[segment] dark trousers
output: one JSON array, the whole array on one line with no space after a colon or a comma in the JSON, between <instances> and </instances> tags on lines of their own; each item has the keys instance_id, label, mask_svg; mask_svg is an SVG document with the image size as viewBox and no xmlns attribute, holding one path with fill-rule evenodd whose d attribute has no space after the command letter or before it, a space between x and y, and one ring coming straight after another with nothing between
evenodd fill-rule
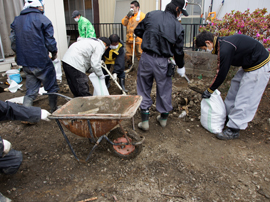
<instances>
[{"instance_id":1,"label":"dark trousers","mask_svg":"<svg viewBox=\"0 0 270 202\"><path fill-rule=\"evenodd\" d=\"M13 149L11 150L10 150L8 154L3 157L0 157L0 172L6 174L15 174L18 170L21 164L23 159L22 154L21 152Z\"/></svg>"},{"instance_id":2,"label":"dark trousers","mask_svg":"<svg viewBox=\"0 0 270 202\"><path fill-rule=\"evenodd\" d=\"M141 103L140 108L145 110L150 108L153 102L151 96L151 92L154 78L156 82L156 109L161 113L167 113L173 109L171 102L172 86L172 81L171 77L166 76L168 65L168 58L161 57L157 56L152 56L143 51L140 61L137 74L137 94L142 96L143 98Z\"/></svg>"},{"instance_id":3,"label":"dark trousers","mask_svg":"<svg viewBox=\"0 0 270 202\"><path fill-rule=\"evenodd\" d=\"M89 96L93 95L89 92L89 79L86 74L83 73L79 71L73 67L68 64L64 62L63 63L63 67L66 77L69 87L75 98L76 97Z\"/></svg>"}]
</instances>

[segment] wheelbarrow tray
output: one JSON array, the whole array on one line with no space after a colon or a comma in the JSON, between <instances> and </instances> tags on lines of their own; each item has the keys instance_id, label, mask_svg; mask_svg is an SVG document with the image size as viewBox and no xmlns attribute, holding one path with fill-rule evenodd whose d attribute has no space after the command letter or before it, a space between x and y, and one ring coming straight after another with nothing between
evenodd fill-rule
<instances>
[{"instance_id":1,"label":"wheelbarrow tray","mask_svg":"<svg viewBox=\"0 0 270 202\"><path fill-rule=\"evenodd\" d=\"M137 110L142 100L142 97L137 95L111 95L109 96L98 96L78 97L71 100L64 105L59 109L52 114L49 118L58 120L68 129L73 133L79 136L84 137L91 138L92 135L97 138L111 131L115 127L124 119L128 119L133 117ZM89 123L91 128L92 131L89 130ZM91 132L93 133L91 136Z\"/></svg>"}]
</instances>

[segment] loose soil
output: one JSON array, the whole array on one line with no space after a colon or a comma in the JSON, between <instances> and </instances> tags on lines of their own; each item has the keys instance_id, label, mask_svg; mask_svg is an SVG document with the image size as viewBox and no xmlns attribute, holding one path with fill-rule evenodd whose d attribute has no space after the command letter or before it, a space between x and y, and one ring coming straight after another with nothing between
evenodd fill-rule
<instances>
[{"instance_id":1,"label":"loose soil","mask_svg":"<svg viewBox=\"0 0 270 202\"><path fill-rule=\"evenodd\" d=\"M245 131L241 131L239 140L223 141L216 139L214 135L204 129L200 123L200 107L201 95L188 88L186 80L176 75L173 79L173 110L170 114L167 125L164 129L155 121L158 113L155 109L155 102L150 110L150 130L144 133L136 126L140 120L140 114L138 110L134 116L135 128L138 135L145 137L142 152L134 159L126 160L116 157L108 149L107 141L102 141L90 158L87 163L77 161L70 150L57 124L53 119L49 122L41 121L35 125L25 125L18 121L6 121L0 123L1 136L11 142L14 149L22 151L24 160L19 170L15 175L0 175L0 192L16 202L52 202L56 201L67 202L82 201L93 198L93 201L105 202L120 201L140 202L198 201L270 201L270 195L270 130L269 115L270 107L269 103L270 85L266 89L254 119ZM64 130L79 158L85 159L93 146L88 139L73 134L64 128ZM127 75L126 86L130 95L136 95L136 69ZM47 96L39 96L33 105L49 110ZM13 94L9 92L1 93L1 100L25 95L25 84L23 86L24 91L19 91ZM192 82L196 82L205 88L209 85L212 79L203 76L202 80L194 77ZM72 97L64 76L59 93ZM122 93L113 82L109 90L110 94L116 95ZM123 120L122 125L125 130L132 130L132 120ZM220 88L224 99L226 94L228 83ZM183 118L177 118L184 109L189 113ZM67 101L59 96L58 105L64 105ZM155 101L155 89L153 88L152 97ZM5 81L5 78L1 77L0 81ZM192 75L188 75L191 80ZM98 197L95 201L93 197Z\"/></svg>"}]
</instances>

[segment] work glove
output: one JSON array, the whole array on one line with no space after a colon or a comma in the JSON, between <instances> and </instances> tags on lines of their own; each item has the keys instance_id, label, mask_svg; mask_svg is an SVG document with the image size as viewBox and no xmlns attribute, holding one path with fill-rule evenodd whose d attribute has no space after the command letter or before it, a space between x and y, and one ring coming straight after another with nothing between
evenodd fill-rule
<instances>
[{"instance_id":1,"label":"work glove","mask_svg":"<svg viewBox=\"0 0 270 202\"><path fill-rule=\"evenodd\" d=\"M57 52L56 52L52 53L52 55L51 60L54 61L57 57Z\"/></svg>"},{"instance_id":2,"label":"work glove","mask_svg":"<svg viewBox=\"0 0 270 202\"><path fill-rule=\"evenodd\" d=\"M128 19L129 18L134 14L134 10L132 9L131 8L127 15Z\"/></svg>"},{"instance_id":3,"label":"work glove","mask_svg":"<svg viewBox=\"0 0 270 202\"><path fill-rule=\"evenodd\" d=\"M115 73L111 76L113 76L113 80L117 80L117 73Z\"/></svg>"},{"instance_id":4,"label":"work glove","mask_svg":"<svg viewBox=\"0 0 270 202\"><path fill-rule=\"evenodd\" d=\"M45 121L49 121L51 120L47 117L52 114L47 111L48 110L41 109L41 119Z\"/></svg>"},{"instance_id":5,"label":"work glove","mask_svg":"<svg viewBox=\"0 0 270 202\"><path fill-rule=\"evenodd\" d=\"M105 75L104 74L100 76L99 75L99 79L105 79Z\"/></svg>"},{"instance_id":6,"label":"work glove","mask_svg":"<svg viewBox=\"0 0 270 202\"><path fill-rule=\"evenodd\" d=\"M10 142L4 139L3 140L3 144L4 148L3 152L3 156L7 154L8 154L11 149L12 146Z\"/></svg>"},{"instance_id":7,"label":"work glove","mask_svg":"<svg viewBox=\"0 0 270 202\"><path fill-rule=\"evenodd\" d=\"M186 76L185 75L185 67L181 67L183 68L177 68L177 73L182 77Z\"/></svg>"},{"instance_id":8,"label":"work glove","mask_svg":"<svg viewBox=\"0 0 270 202\"><path fill-rule=\"evenodd\" d=\"M211 97L211 93L207 90L205 90L202 95L202 99L203 98L209 99Z\"/></svg>"}]
</instances>

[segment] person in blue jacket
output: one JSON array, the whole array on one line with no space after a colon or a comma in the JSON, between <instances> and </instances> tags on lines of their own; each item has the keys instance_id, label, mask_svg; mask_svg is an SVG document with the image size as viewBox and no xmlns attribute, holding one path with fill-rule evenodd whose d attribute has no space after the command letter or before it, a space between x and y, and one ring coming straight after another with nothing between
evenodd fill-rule
<instances>
[{"instance_id":1,"label":"person in blue jacket","mask_svg":"<svg viewBox=\"0 0 270 202\"><path fill-rule=\"evenodd\" d=\"M51 114L46 110L42 109L38 107L27 107L13 103L9 102L5 102L0 100L0 121L9 120L17 120L33 122L37 122L41 120L49 121L48 116ZM15 150L11 148L11 143L7 140L1 138L1 135L0 137L0 173L8 175L11 174L15 174L18 170L21 164L23 159L22 152L20 151ZM9 201L9 199L4 196L0 193L0 201Z\"/></svg>"},{"instance_id":2,"label":"person in blue jacket","mask_svg":"<svg viewBox=\"0 0 270 202\"><path fill-rule=\"evenodd\" d=\"M58 92L59 88L57 84L55 68L52 62L57 56L57 48L55 39L53 35L54 33L53 27L51 21L42 13L43 7L39 0L28 0L29 7L21 11L20 15L16 17L11 25L11 37L10 35L12 49L16 52L18 65L23 66L23 70L26 75L26 86L27 90L23 103L24 106L32 106L38 94L42 82L45 89L48 93L54 93ZM57 109L57 95L49 95L49 104L52 112ZM52 55L51 59L49 56L49 51Z\"/></svg>"}]
</instances>

